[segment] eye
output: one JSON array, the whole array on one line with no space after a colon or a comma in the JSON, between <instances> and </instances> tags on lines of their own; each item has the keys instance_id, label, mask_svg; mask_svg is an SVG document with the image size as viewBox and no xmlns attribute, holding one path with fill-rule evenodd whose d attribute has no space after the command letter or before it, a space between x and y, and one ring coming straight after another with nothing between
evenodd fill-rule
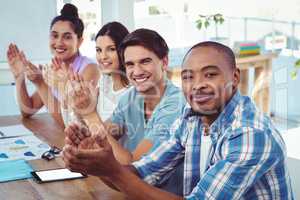
<instances>
[{"instance_id":1,"label":"eye","mask_svg":"<svg viewBox=\"0 0 300 200\"><path fill-rule=\"evenodd\" d=\"M192 74L183 74L182 76L182 80L186 81L189 80L193 79L193 78Z\"/></svg>"},{"instance_id":2,"label":"eye","mask_svg":"<svg viewBox=\"0 0 300 200\"><path fill-rule=\"evenodd\" d=\"M65 34L64 39L69 40L73 38L72 35L66 35Z\"/></svg>"},{"instance_id":3,"label":"eye","mask_svg":"<svg viewBox=\"0 0 300 200\"><path fill-rule=\"evenodd\" d=\"M99 53L103 52L102 51L100 48L96 48L96 52Z\"/></svg>"},{"instance_id":4,"label":"eye","mask_svg":"<svg viewBox=\"0 0 300 200\"><path fill-rule=\"evenodd\" d=\"M134 66L135 65L131 62L127 62L127 64L126 62L124 66L126 67L124 68L130 68Z\"/></svg>"},{"instance_id":5,"label":"eye","mask_svg":"<svg viewBox=\"0 0 300 200\"><path fill-rule=\"evenodd\" d=\"M210 79L213 78L218 75L217 73L213 72L209 72L205 74L205 77Z\"/></svg>"},{"instance_id":6,"label":"eye","mask_svg":"<svg viewBox=\"0 0 300 200\"><path fill-rule=\"evenodd\" d=\"M152 59L148 58L144 59L141 61L141 64L146 65L150 63L151 63Z\"/></svg>"},{"instance_id":7,"label":"eye","mask_svg":"<svg viewBox=\"0 0 300 200\"><path fill-rule=\"evenodd\" d=\"M114 47L109 47L109 49L107 50L112 51L116 51L116 48Z\"/></svg>"},{"instance_id":8,"label":"eye","mask_svg":"<svg viewBox=\"0 0 300 200\"><path fill-rule=\"evenodd\" d=\"M55 39L58 38L58 35L56 34L52 34L50 35L51 39Z\"/></svg>"}]
</instances>

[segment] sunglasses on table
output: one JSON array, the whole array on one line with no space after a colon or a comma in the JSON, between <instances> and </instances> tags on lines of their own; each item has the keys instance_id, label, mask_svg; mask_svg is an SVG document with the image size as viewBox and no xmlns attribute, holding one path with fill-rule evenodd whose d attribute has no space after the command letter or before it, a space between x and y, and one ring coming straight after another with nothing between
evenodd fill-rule
<instances>
[{"instance_id":1,"label":"sunglasses on table","mask_svg":"<svg viewBox=\"0 0 300 200\"><path fill-rule=\"evenodd\" d=\"M54 146L51 147L51 148L42 154L41 158L49 161L55 158L57 154L58 155L59 155L61 151L60 149Z\"/></svg>"}]
</instances>

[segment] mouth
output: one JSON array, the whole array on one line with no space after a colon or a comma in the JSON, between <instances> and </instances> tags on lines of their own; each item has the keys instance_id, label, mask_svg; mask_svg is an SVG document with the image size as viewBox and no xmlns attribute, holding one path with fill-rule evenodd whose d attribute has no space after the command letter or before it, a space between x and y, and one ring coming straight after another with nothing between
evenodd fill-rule
<instances>
[{"instance_id":1,"label":"mouth","mask_svg":"<svg viewBox=\"0 0 300 200\"><path fill-rule=\"evenodd\" d=\"M192 94L191 97L192 102L194 102L198 104L203 104L213 99L214 97L214 95L212 94Z\"/></svg>"},{"instance_id":2,"label":"mouth","mask_svg":"<svg viewBox=\"0 0 300 200\"><path fill-rule=\"evenodd\" d=\"M113 62L101 62L102 66L105 68L109 67L112 63Z\"/></svg>"},{"instance_id":3,"label":"mouth","mask_svg":"<svg viewBox=\"0 0 300 200\"><path fill-rule=\"evenodd\" d=\"M146 76L141 76L143 77L137 77L133 78L134 81L139 84L147 81L150 77L151 76L144 77Z\"/></svg>"},{"instance_id":4,"label":"mouth","mask_svg":"<svg viewBox=\"0 0 300 200\"><path fill-rule=\"evenodd\" d=\"M61 48L54 48L55 52L58 54L62 54L67 51L67 49Z\"/></svg>"}]
</instances>

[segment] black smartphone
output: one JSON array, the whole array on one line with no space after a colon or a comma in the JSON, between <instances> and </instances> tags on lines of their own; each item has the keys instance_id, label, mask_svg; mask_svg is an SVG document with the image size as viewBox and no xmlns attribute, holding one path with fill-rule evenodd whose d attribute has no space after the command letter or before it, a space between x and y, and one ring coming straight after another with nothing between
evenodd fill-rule
<instances>
[{"instance_id":1,"label":"black smartphone","mask_svg":"<svg viewBox=\"0 0 300 200\"><path fill-rule=\"evenodd\" d=\"M34 178L38 183L42 183L55 181L68 180L72 179L83 178L87 177L87 176L80 173L72 172L69 170L65 168L59 168L61 169L57 169L45 170L35 171L31 172L31 173Z\"/></svg>"}]
</instances>

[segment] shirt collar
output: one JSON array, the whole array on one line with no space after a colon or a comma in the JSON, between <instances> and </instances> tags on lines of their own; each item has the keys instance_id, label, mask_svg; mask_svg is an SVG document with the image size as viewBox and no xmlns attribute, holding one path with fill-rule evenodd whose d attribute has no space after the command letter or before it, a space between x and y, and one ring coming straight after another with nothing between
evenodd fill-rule
<instances>
[{"instance_id":1,"label":"shirt collar","mask_svg":"<svg viewBox=\"0 0 300 200\"><path fill-rule=\"evenodd\" d=\"M222 125L227 124L225 123L229 121L233 116L233 113L236 107L239 103L241 98L241 95L239 91L237 90L236 92L227 104L216 120L215 120L211 126L211 128L214 132L222 127Z\"/></svg>"},{"instance_id":2,"label":"shirt collar","mask_svg":"<svg viewBox=\"0 0 300 200\"><path fill-rule=\"evenodd\" d=\"M232 97L218 117L213 123L210 127L210 131L213 133L221 133L218 130L222 129L222 125L226 124L226 122L234 115L232 115L241 98L241 95L239 91L237 90L235 94ZM187 103L184 109L183 115L184 119L188 120L189 119L196 119L193 117L198 116L195 118L200 119L196 121L201 123L200 116L192 110L191 106ZM212 137L216 139L217 135L213 136Z\"/></svg>"}]
</instances>

